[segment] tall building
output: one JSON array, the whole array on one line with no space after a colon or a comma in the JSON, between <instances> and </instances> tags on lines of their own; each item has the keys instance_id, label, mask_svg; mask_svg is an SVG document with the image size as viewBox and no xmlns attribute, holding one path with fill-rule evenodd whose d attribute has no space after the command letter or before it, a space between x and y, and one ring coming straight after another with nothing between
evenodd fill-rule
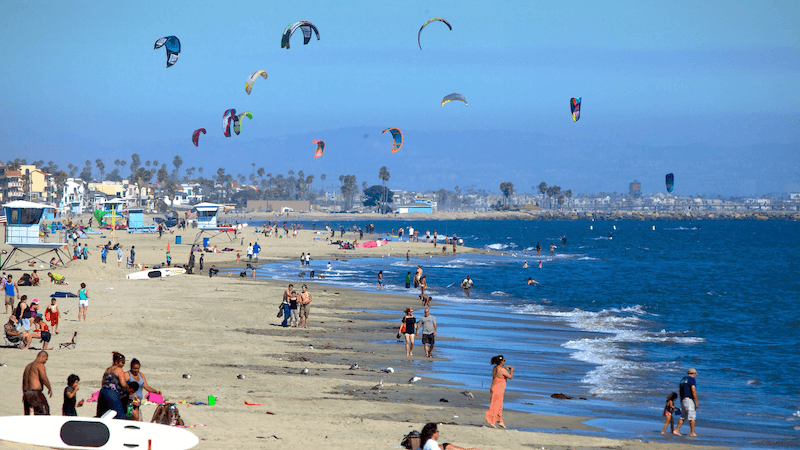
<instances>
[{"instance_id":1,"label":"tall building","mask_svg":"<svg viewBox=\"0 0 800 450\"><path fill-rule=\"evenodd\" d=\"M635 180L629 184L629 194L634 198L641 198L641 183Z\"/></svg>"}]
</instances>

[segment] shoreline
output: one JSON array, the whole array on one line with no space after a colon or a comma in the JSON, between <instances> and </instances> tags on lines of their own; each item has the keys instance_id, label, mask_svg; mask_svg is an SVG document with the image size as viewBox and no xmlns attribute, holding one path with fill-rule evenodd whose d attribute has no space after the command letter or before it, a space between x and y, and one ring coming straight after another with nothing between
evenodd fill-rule
<instances>
[{"instance_id":1,"label":"shoreline","mask_svg":"<svg viewBox=\"0 0 800 450\"><path fill-rule=\"evenodd\" d=\"M489 391L472 391L476 399L470 403L457 386L434 386L447 383L429 376L413 386L406 381L425 367L418 357L405 357L400 344L378 342L394 338L394 325L380 323L410 304L417 306L417 299L319 284L312 285L313 301L309 329L281 328L275 314L282 290L291 280L257 280L223 276L208 279L206 275L184 275L156 280L124 280L130 269L100 262L98 253L90 250L89 261L75 261L60 271L70 282L69 286L42 285L21 290L31 298L47 299L52 290L75 291L80 281L88 284L90 302L88 323L76 322L77 301L68 298L57 301L66 314L50 345L68 341L73 331L79 331L75 350L52 350L46 367L53 389L51 409L57 415L66 378L72 372L81 376L80 399L97 390L103 369L109 365L112 349L139 359L150 386L163 391L169 401L205 402L207 394L219 397L215 406L178 405L186 425L205 424L190 430L203 439L197 448L257 448L285 446L394 448L405 434L429 421L458 424L441 427L448 441L486 449L564 446L583 449L611 447L628 449L707 448L711 446L679 442L644 442L565 433L592 430L583 417L537 415L507 410L507 423L515 428L547 429L551 432L489 429L482 424ZM0 415L20 415L19 378L25 365L31 361L37 352L2 349L0 394L10 400L0 405ZM149 265L161 258L169 240L152 235L116 235L126 254L131 244L137 246L137 260ZM295 240L278 239L271 253L279 260L292 260L310 245L316 259L329 258L339 252L314 245L305 231ZM175 263L188 259L189 245L171 246ZM206 267L228 261L226 254L207 254ZM80 416L92 416L96 404L90 403L77 410ZM141 411L145 420L151 416L155 407L146 404ZM397 369L390 377L379 370L388 365ZM11 449L35 447L2 442ZM109 239L96 237L87 241L96 245ZM383 377L385 389L371 390ZM349 370L351 363L359 363L359 370ZM266 406L245 406L245 401ZM386 313L365 312L382 308ZM298 373L308 367L308 377Z\"/></svg>"}]
</instances>

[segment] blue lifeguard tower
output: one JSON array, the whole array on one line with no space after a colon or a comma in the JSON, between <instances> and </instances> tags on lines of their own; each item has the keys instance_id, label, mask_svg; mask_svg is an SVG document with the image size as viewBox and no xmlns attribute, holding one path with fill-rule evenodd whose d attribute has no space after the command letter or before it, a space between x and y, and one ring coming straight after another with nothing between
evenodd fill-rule
<instances>
[{"instance_id":1,"label":"blue lifeguard tower","mask_svg":"<svg viewBox=\"0 0 800 450\"><path fill-rule=\"evenodd\" d=\"M69 257L63 257L59 249L65 247L65 243L49 242L41 242L40 235L40 225L46 209L51 209L55 210L56 206L24 201L14 201L3 205L7 221L5 227L5 244L12 246L12 250L0 266L0 269L11 269L23 263L12 263L15 253L19 252L30 257L25 259L25 263L31 259L38 262L49 264L49 261L45 261L39 257L53 251L63 266L69 261Z\"/></svg>"},{"instance_id":2,"label":"blue lifeguard tower","mask_svg":"<svg viewBox=\"0 0 800 450\"><path fill-rule=\"evenodd\" d=\"M127 209L127 228L129 233L140 232L155 232L157 228L153 225L144 225L144 210L140 208Z\"/></svg>"},{"instance_id":3,"label":"blue lifeguard tower","mask_svg":"<svg viewBox=\"0 0 800 450\"><path fill-rule=\"evenodd\" d=\"M201 242L202 238L205 234L209 235L208 240L212 239L221 235L229 237L230 242L234 239L236 232L235 228L227 227L218 227L217 215L222 205L204 202L194 206L193 209L197 214L197 228L199 231L194 241L195 245ZM230 231L233 231L233 235L231 235Z\"/></svg>"}]
</instances>

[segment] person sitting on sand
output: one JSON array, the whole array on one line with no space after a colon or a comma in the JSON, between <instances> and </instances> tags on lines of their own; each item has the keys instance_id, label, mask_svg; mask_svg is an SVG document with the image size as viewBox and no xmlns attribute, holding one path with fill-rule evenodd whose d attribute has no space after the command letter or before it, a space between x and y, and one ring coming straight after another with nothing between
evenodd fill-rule
<instances>
[{"instance_id":1,"label":"person sitting on sand","mask_svg":"<svg viewBox=\"0 0 800 450\"><path fill-rule=\"evenodd\" d=\"M471 448L467 449L448 443L438 444L437 440L439 439L438 423L427 423L423 428L420 436L421 440L420 448L423 450L480 450L476 448Z\"/></svg>"}]
</instances>

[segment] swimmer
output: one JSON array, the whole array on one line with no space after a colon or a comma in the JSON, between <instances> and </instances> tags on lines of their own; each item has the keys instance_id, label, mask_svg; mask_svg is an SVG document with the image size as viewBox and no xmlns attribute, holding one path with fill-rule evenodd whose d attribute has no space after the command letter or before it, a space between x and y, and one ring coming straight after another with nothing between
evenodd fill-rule
<instances>
[{"instance_id":1,"label":"swimmer","mask_svg":"<svg viewBox=\"0 0 800 450\"><path fill-rule=\"evenodd\" d=\"M532 277L529 277L526 284L529 285L538 284L540 283L532 279Z\"/></svg>"},{"instance_id":2,"label":"swimmer","mask_svg":"<svg viewBox=\"0 0 800 450\"><path fill-rule=\"evenodd\" d=\"M523 265L523 268L526 269L528 268L528 263L526 260Z\"/></svg>"}]
</instances>

